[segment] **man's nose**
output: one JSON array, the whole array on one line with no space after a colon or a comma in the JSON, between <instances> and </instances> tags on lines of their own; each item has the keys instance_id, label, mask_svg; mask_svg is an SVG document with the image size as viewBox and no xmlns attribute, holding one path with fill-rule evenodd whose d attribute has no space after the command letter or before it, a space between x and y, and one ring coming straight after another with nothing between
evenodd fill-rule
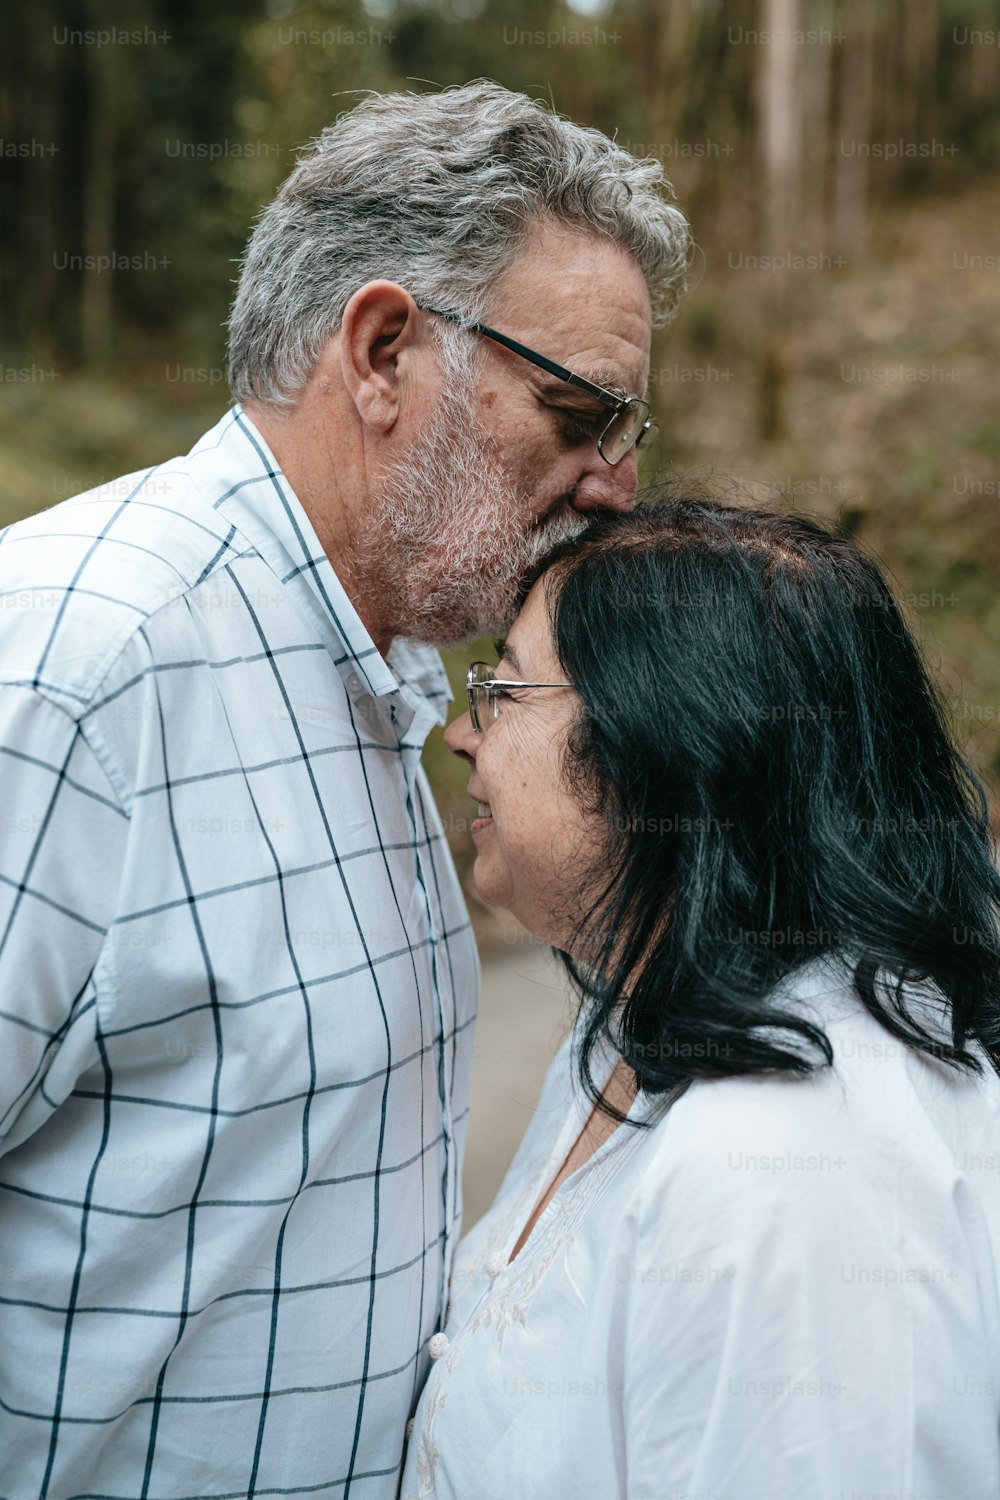
<instances>
[{"instance_id":1,"label":"man's nose","mask_svg":"<svg viewBox=\"0 0 1000 1500\"><path fill-rule=\"evenodd\" d=\"M575 511L586 512L599 509L625 511L632 510L638 485L638 467L637 454L634 446L616 465L609 465L595 448L592 461L588 462L578 481L570 502Z\"/></svg>"},{"instance_id":2,"label":"man's nose","mask_svg":"<svg viewBox=\"0 0 1000 1500\"><path fill-rule=\"evenodd\" d=\"M446 727L444 735L445 744L452 753L474 766L477 751L482 737L473 727L470 715L467 711Z\"/></svg>"}]
</instances>

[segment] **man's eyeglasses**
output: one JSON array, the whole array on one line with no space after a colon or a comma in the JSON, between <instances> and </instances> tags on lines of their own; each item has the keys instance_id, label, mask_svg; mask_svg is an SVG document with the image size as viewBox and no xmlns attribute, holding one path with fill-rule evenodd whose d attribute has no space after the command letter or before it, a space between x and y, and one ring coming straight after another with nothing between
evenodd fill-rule
<instances>
[{"instance_id":1,"label":"man's eyeglasses","mask_svg":"<svg viewBox=\"0 0 1000 1500\"><path fill-rule=\"evenodd\" d=\"M480 734L499 717L501 700L509 695L509 690L536 688L567 688L573 685L565 683L526 682L497 678L495 667L483 662L474 662L469 669L466 682L469 711L473 727Z\"/></svg>"},{"instance_id":2,"label":"man's eyeglasses","mask_svg":"<svg viewBox=\"0 0 1000 1500\"><path fill-rule=\"evenodd\" d=\"M612 410L612 414L597 438L598 449L603 459L612 466L621 461L633 447L641 448L658 429L650 417L649 402L636 396L616 394L577 374L502 333L484 324L468 320L458 313L417 303L421 310L452 321L497 343L562 381L587 393Z\"/></svg>"}]
</instances>

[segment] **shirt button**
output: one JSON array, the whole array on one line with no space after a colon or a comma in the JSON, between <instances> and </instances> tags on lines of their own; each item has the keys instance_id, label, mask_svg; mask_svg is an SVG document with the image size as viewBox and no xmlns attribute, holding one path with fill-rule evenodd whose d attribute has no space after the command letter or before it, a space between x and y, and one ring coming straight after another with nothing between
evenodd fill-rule
<instances>
[{"instance_id":1,"label":"shirt button","mask_svg":"<svg viewBox=\"0 0 1000 1500\"><path fill-rule=\"evenodd\" d=\"M444 1333L439 1331L430 1338L428 1345L428 1352L432 1360L438 1360L445 1352L449 1346L449 1341L447 1337Z\"/></svg>"},{"instance_id":2,"label":"shirt button","mask_svg":"<svg viewBox=\"0 0 1000 1500\"><path fill-rule=\"evenodd\" d=\"M485 1264L486 1275L492 1280L496 1278L504 1268L504 1258L502 1252L496 1251L489 1256Z\"/></svg>"},{"instance_id":3,"label":"shirt button","mask_svg":"<svg viewBox=\"0 0 1000 1500\"><path fill-rule=\"evenodd\" d=\"M406 1424L405 1433L407 1438L411 1437L415 1427L415 1418L410 1418Z\"/></svg>"}]
</instances>

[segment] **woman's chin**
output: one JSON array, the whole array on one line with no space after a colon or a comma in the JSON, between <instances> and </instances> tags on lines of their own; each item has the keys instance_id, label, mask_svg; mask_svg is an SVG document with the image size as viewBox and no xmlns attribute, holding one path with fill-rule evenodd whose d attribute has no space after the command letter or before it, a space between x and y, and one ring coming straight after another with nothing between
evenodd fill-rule
<instances>
[{"instance_id":1,"label":"woman's chin","mask_svg":"<svg viewBox=\"0 0 1000 1500\"><path fill-rule=\"evenodd\" d=\"M498 889L495 880L490 879L489 868L483 869L484 861L482 854L477 854L472 871L472 882L477 895L487 905L498 908L509 909L509 901L504 898L504 893Z\"/></svg>"},{"instance_id":2,"label":"woman's chin","mask_svg":"<svg viewBox=\"0 0 1000 1500\"><path fill-rule=\"evenodd\" d=\"M538 911L523 910L516 897L509 894L501 895L484 879L481 883L473 873L473 884L477 895L483 904L494 910L502 910L514 917L537 942L557 948L564 946L566 934L539 920Z\"/></svg>"},{"instance_id":3,"label":"woman's chin","mask_svg":"<svg viewBox=\"0 0 1000 1500\"><path fill-rule=\"evenodd\" d=\"M496 881L490 879L488 870L480 869L483 862L480 856L473 867L472 880L476 894L483 903L492 909L506 911L527 927L533 936L540 936L526 921L515 893L508 888L500 887Z\"/></svg>"}]
</instances>

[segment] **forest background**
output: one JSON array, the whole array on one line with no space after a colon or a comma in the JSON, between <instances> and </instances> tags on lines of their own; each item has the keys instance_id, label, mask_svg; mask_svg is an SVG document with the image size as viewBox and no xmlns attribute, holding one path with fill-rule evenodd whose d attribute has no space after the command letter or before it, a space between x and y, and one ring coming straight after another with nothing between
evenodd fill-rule
<instances>
[{"instance_id":1,"label":"forest background","mask_svg":"<svg viewBox=\"0 0 1000 1500\"><path fill-rule=\"evenodd\" d=\"M185 451L227 406L224 322L248 229L306 143L365 90L431 89L485 76L549 101L561 112L613 135L634 153L661 158L698 239L691 290L673 327L654 341L650 390L662 436L643 463L642 483L690 475L725 494L830 517L883 558L935 671L957 736L988 785L996 817L1000 756L1000 424L997 377L1000 336L1000 10L994 0L416 0L66 0L34 0L0 14L0 526L115 476ZM434 734L426 758L457 858L468 875L466 775ZM511 935L477 906L481 936ZM459 691L469 649L446 658Z\"/></svg>"}]
</instances>

